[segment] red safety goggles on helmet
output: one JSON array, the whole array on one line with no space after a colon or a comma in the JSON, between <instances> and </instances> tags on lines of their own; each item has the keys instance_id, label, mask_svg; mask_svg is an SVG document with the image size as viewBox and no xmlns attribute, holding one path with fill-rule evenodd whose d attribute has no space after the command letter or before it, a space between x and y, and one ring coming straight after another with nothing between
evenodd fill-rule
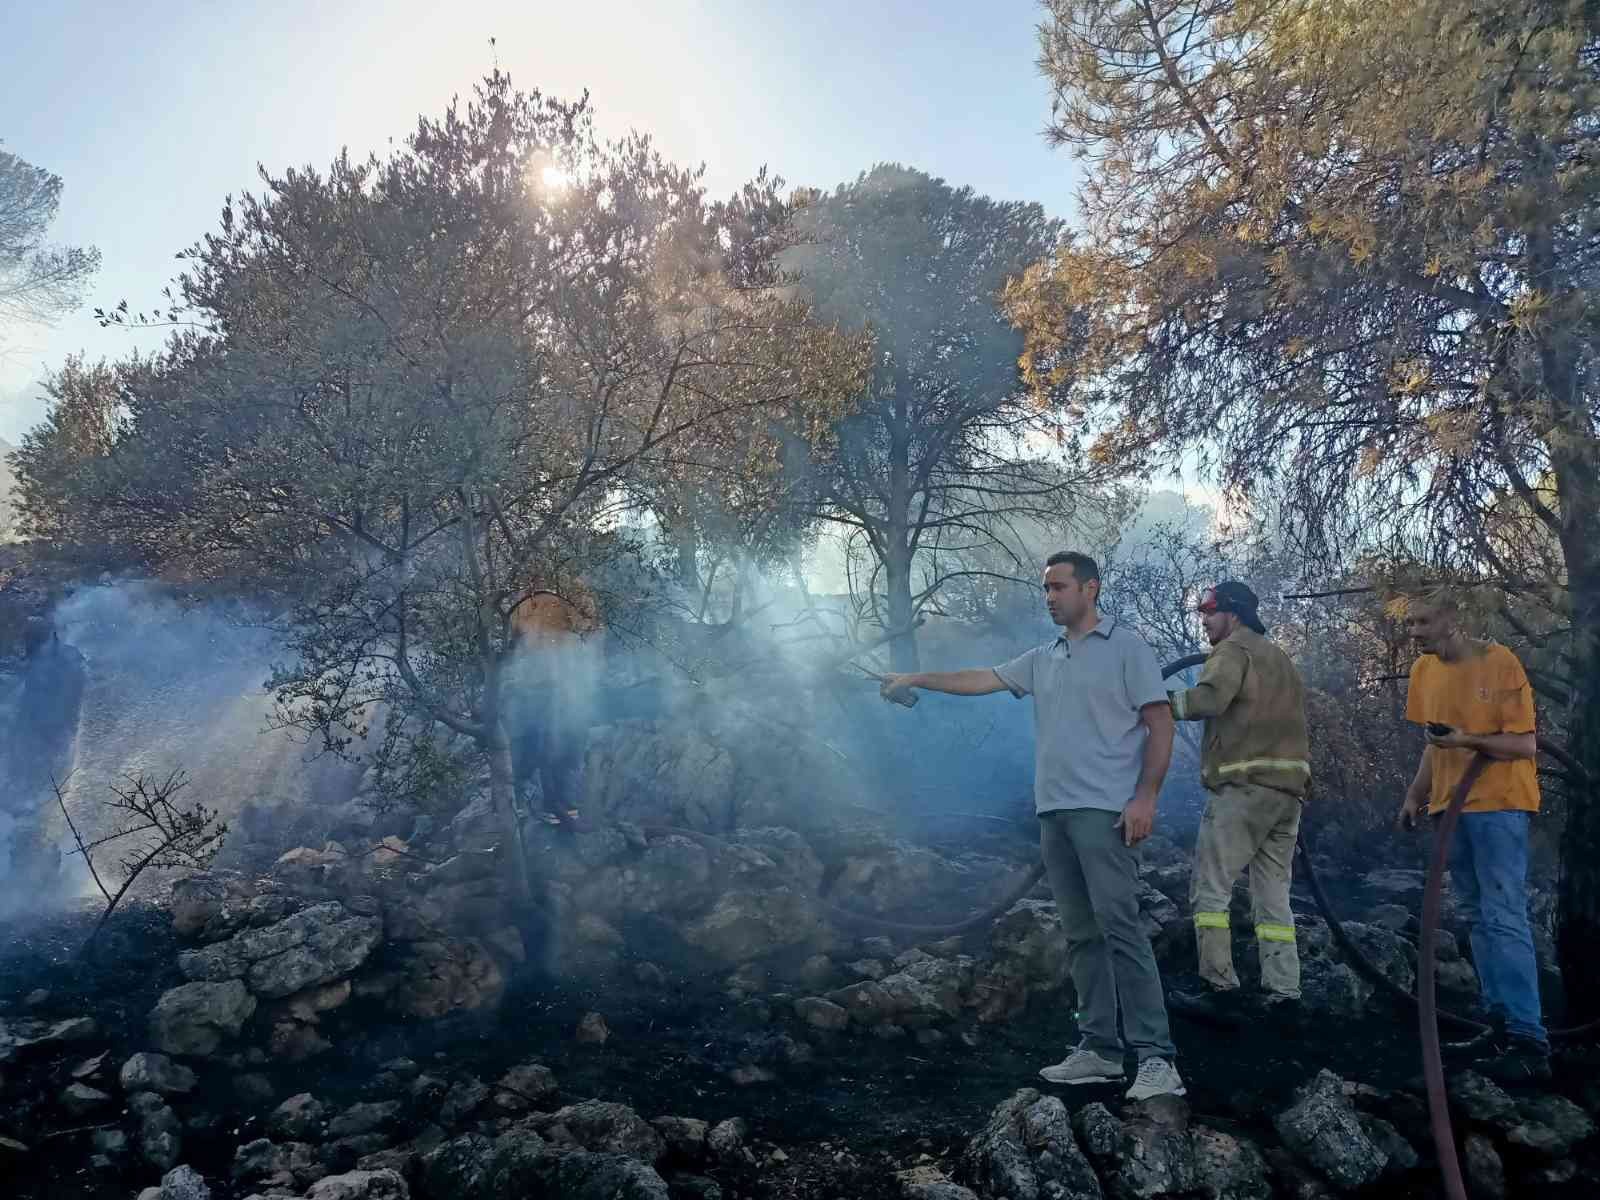
<instances>
[{"instance_id":1,"label":"red safety goggles on helmet","mask_svg":"<svg viewBox=\"0 0 1600 1200\"><path fill-rule=\"evenodd\" d=\"M1219 604L1215 588L1207 588L1202 592L1196 607L1195 611L1204 615L1210 615L1219 611Z\"/></svg>"}]
</instances>

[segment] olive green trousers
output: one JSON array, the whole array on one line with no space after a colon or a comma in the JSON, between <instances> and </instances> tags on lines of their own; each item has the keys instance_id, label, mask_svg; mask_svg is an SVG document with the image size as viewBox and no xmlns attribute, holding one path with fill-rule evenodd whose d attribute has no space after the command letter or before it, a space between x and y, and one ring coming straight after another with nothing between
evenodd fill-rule
<instances>
[{"instance_id":1,"label":"olive green trousers","mask_svg":"<svg viewBox=\"0 0 1600 1200\"><path fill-rule=\"evenodd\" d=\"M1210 793L1199 833L1191 881L1190 900L1195 923L1200 976L1216 989L1237 989L1239 981L1233 965L1229 910L1234 880L1247 866L1263 990L1287 998L1300 997L1300 970L1290 898L1293 859L1301 811L1301 800L1286 793L1252 784L1228 784Z\"/></svg>"}]
</instances>

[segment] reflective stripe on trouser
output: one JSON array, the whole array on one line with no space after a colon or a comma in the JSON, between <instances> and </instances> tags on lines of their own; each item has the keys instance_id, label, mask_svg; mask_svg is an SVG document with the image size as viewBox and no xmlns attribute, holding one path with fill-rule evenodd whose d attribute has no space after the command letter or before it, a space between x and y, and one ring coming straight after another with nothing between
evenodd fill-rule
<instances>
[{"instance_id":1,"label":"reflective stripe on trouser","mask_svg":"<svg viewBox=\"0 0 1600 1200\"><path fill-rule=\"evenodd\" d=\"M1197 844L1189 898L1195 915L1200 975L1218 989L1239 986L1232 960L1231 938L1226 919L1235 877L1248 866L1263 990L1296 998L1300 993L1299 964L1289 897L1293 855L1300 815L1300 801L1288 794L1251 784L1228 784L1209 794Z\"/></svg>"}]
</instances>

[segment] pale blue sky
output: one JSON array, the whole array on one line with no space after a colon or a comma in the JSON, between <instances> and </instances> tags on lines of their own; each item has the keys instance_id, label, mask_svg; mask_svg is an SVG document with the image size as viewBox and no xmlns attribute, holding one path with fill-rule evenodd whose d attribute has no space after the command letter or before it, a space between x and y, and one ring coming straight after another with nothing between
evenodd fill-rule
<instances>
[{"instance_id":1,"label":"pale blue sky","mask_svg":"<svg viewBox=\"0 0 1600 1200\"><path fill-rule=\"evenodd\" d=\"M1037 200L1057 215L1071 216L1073 167L1067 154L1046 150L1039 132L1048 116L1048 93L1034 66L1039 8L1030 0L892 2L688 0L429 4L418 0L137 5L61 1L10 7L0 43L0 137L7 149L64 177L65 194L55 240L98 245L105 261L83 310L49 328L8 329L0 365L0 436L14 442L41 413L28 385L74 350L113 358L140 343L128 332L99 330L87 312L125 297L133 308L152 305L176 270L172 255L213 227L224 195L256 187L255 166L324 165L343 145L362 155L408 133L419 113L435 114L490 68L492 34L500 63L520 86L569 97L589 89L602 133L645 130L678 162L705 162L713 189L725 192L766 163L792 183L832 187L878 161L900 161L1001 198Z\"/></svg>"}]
</instances>

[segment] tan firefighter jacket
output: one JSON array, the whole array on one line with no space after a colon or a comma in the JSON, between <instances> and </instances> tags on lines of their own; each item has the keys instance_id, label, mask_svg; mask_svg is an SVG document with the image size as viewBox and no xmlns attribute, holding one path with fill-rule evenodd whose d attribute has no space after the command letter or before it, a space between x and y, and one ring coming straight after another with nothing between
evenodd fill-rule
<instances>
[{"instance_id":1,"label":"tan firefighter jacket","mask_svg":"<svg viewBox=\"0 0 1600 1200\"><path fill-rule=\"evenodd\" d=\"M1243 625L1213 649L1195 686L1169 695L1176 720L1205 720L1201 775L1208 790L1232 783L1251 783L1306 798L1311 775L1303 684L1288 655L1266 638Z\"/></svg>"}]
</instances>

